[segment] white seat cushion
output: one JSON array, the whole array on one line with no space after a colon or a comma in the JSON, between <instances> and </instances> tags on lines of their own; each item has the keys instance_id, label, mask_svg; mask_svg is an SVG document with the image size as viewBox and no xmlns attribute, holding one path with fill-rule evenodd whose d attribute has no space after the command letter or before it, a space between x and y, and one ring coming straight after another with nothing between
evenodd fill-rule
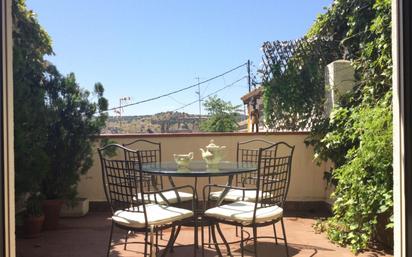
<instances>
[{"instance_id":1,"label":"white seat cushion","mask_svg":"<svg viewBox=\"0 0 412 257\"><path fill-rule=\"evenodd\" d=\"M224 200L230 202L238 201L242 201L255 202L256 200L256 190L246 190L234 189L230 189L226 195L225 194ZM223 190L220 191L210 192L210 197L212 200L216 200L220 199L221 193L222 195ZM265 198L270 195L269 193L264 193ZM262 194L260 191L259 196L259 198ZM243 198L243 194L244 192L244 196Z\"/></svg>"},{"instance_id":2,"label":"white seat cushion","mask_svg":"<svg viewBox=\"0 0 412 257\"><path fill-rule=\"evenodd\" d=\"M159 193L155 194L145 194L144 197L146 202L155 202L158 204L166 204L166 203ZM177 199L176 191L172 190L168 191L162 192L162 195L168 200L169 204L173 204L178 202L178 197ZM193 194L184 192L178 191L178 194L180 198L180 201L188 201L193 200ZM141 200L141 194L139 193L137 197L138 200Z\"/></svg>"},{"instance_id":3,"label":"white seat cushion","mask_svg":"<svg viewBox=\"0 0 412 257\"><path fill-rule=\"evenodd\" d=\"M216 207L206 210L205 214L206 216L228 221L233 221L241 223L245 225L253 223L253 215L254 211L255 203L243 201L238 201L232 203ZM278 206L271 206L269 207L258 208L256 212L256 223L263 223L275 220L283 216L283 209ZM260 204L257 205L260 207Z\"/></svg>"},{"instance_id":4,"label":"white seat cushion","mask_svg":"<svg viewBox=\"0 0 412 257\"><path fill-rule=\"evenodd\" d=\"M193 212L189 210L184 209L175 207L156 204L146 204L147 221L149 226L154 224L154 226L167 224L193 216ZM136 228L144 228L146 225L143 210L143 206L140 209L141 212L136 212L129 210L122 210L116 211L112 218L115 223L129 227ZM137 210L137 207L134 208Z\"/></svg>"}]
</instances>

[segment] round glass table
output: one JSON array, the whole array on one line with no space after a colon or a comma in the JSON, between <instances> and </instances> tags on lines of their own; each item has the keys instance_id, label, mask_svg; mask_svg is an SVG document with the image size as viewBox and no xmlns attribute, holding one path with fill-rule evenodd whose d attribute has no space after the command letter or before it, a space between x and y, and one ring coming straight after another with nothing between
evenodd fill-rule
<instances>
[{"instance_id":1,"label":"round glass table","mask_svg":"<svg viewBox=\"0 0 412 257\"><path fill-rule=\"evenodd\" d=\"M197 192L198 178L209 178L209 185L211 177L220 177L224 176L229 177L225 186L231 186L235 175L245 173L253 172L257 170L257 165L253 163L223 161L218 164L218 168L208 168L207 164L203 161L191 161L187 168L181 168L174 162L170 162L150 163L142 164L141 171L147 174L160 176L175 177L190 177L194 178L194 185L196 202L198 202ZM230 189L228 188L224 188L216 204L221 204ZM202 216L203 207L199 209L195 206L195 219ZM197 231L196 231L194 240L196 245L198 245ZM195 230L197 230L197 226L195 224ZM172 186L175 186L172 181ZM203 221L201 227L203 228ZM178 197L177 191L176 193Z\"/></svg>"},{"instance_id":2,"label":"round glass table","mask_svg":"<svg viewBox=\"0 0 412 257\"><path fill-rule=\"evenodd\" d=\"M142 172L152 175L164 176L173 177L191 177L195 179L194 184L195 192L197 192L197 178L204 177L219 177L226 176L228 177L227 186L231 186L233 179L234 175L245 173L253 172L257 170L257 165L253 163L223 161L221 161L217 167L212 168L208 168L208 167L205 161L191 161L186 169L178 166L175 162L170 162L150 163L142 164ZM218 203L220 204L223 200L229 190L230 189L226 188L221 195Z\"/></svg>"}]
</instances>

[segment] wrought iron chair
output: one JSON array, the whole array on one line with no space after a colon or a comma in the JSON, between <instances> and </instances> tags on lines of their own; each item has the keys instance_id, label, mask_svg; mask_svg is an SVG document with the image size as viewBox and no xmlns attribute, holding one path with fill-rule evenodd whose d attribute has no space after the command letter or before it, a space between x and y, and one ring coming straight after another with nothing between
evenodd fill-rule
<instances>
[{"instance_id":1,"label":"wrought iron chair","mask_svg":"<svg viewBox=\"0 0 412 257\"><path fill-rule=\"evenodd\" d=\"M258 162L259 148L269 147L275 143L260 139L253 139L247 141L239 142L237 143L236 162L243 164L257 164ZM246 190L230 189L224 197L223 200L227 202L240 201L247 201L254 202L257 193L252 190ZM252 173L242 174L236 175L235 182L235 186L248 187L255 187L256 183L256 179L257 171ZM224 190L218 190L210 193L210 199L215 200L219 199ZM264 194L263 197L267 197Z\"/></svg>"},{"instance_id":2,"label":"wrought iron chair","mask_svg":"<svg viewBox=\"0 0 412 257\"><path fill-rule=\"evenodd\" d=\"M162 161L161 150L161 145L160 143L142 139L138 139L128 143L123 145L123 146L134 150L138 150L140 155L142 164L159 163ZM184 192L171 189L163 191L162 194L152 194L146 195L145 201L158 203L161 204L167 203L168 204L174 204L186 201L192 200L193 194L185 192ZM146 183L161 189L165 189L163 180L161 176L157 176L145 174L144 179L145 183ZM126 160L137 160L137 154L133 151L126 151L125 156ZM171 187L176 187L172 177L167 177L169 183Z\"/></svg>"},{"instance_id":3,"label":"wrought iron chair","mask_svg":"<svg viewBox=\"0 0 412 257\"><path fill-rule=\"evenodd\" d=\"M257 164L259 155L259 148L271 146L275 142L270 142L263 139L253 139L251 140L245 141L237 143L236 160L238 163L245 164ZM242 201L246 201L255 202L256 192L252 190L248 190L230 189L224 197L223 200L226 202ZM236 175L235 182L235 186L248 187L255 187L256 181L257 172L252 172L252 173ZM224 190L220 190L211 192L209 196L211 200L216 200L220 199L220 197ZM236 225L236 236L238 236L238 228ZM277 227L273 226L275 235L276 233L276 228ZM262 195L265 197L267 195Z\"/></svg>"},{"instance_id":4,"label":"wrought iron chair","mask_svg":"<svg viewBox=\"0 0 412 257\"><path fill-rule=\"evenodd\" d=\"M243 231L243 227L251 227L253 230L254 250L255 256L258 256L257 247L257 228L264 226L273 225L280 221L282 226L283 238L278 238L275 232L275 239L277 244L278 239L283 239L285 243L286 255L289 256L286 236L283 218L283 209L288 191L290 180L292 159L295 146L291 146L284 142L280 142L265 148L260 148L258 152L258 158L257 163L258 165L255 188L236 187L217 185L206 185L203 190L203 196L206 197L206 189L210 190L212 187L245 190L253 190L256 194L254 202L246 201L235 201L231 203L217 206L206 210L203 217L212 222L212 236L217 253L222 257L216 238L215 229L217 229L230 255L230 248L222 232L219 227L219 223L228 224L242 227L240 245L242 257L244 254L244 249L243 245L244 241Z\"/></svg>"},{"instance_id":5,"label":"wrought iron chair","mask_svg":"<svg viewBox=\"0 0 412 257\"><path fill-rule=\"evenodd\" d=\"M164 192L161 190L154 192L151 187L145 184L144 175L141 171L141 159L139 151L133 151L117 144L111 144L98 149L102 170L102 174L104 191L112 213L112 222L107 252L107 256L109 256L112 243L112 237L114 226L127 231L142 232L145 234L144 242L145 246L144 251L144 256L154 256L153 246L157 254L159 249L158 238L158 231L168 228L172 228L170 239L163 254L163 257L173 244L176 238L175 228L187 219L192 218L193 211L170 206L166 204L149 203L145 201L136 201L136 196L140 195L143 200L146 195ZM137 160L125 160L124 157L110 158L104 153L111 151L123 151L127 154L132 153L137 156ZM194 188L190 186L183 186L174 189L178 189L189 188L194 194ZM195 203L195 197L192 200L193 207ZM154 233L156 235L155 242L153 242ZM148 245L151 251L148 254Z\"/></svg>"}]
</instances>

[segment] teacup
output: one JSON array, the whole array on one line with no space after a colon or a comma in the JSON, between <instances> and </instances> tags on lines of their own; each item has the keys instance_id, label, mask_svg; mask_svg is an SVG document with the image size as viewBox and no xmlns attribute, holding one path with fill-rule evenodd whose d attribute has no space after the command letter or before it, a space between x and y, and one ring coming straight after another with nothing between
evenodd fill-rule
<instances>
[{"instance_id":1,"label":"teacup","mask_svg":"<svg viewBox=\"0 0 412 257\"><path fill-rule=\"evenodd\" d=\"M173 154L174 159L178 166L178 168L185 168L187 169L189 165L189 163L193 158L193 152L191 152L187 154Z\"/></svg>"}]
</instances>

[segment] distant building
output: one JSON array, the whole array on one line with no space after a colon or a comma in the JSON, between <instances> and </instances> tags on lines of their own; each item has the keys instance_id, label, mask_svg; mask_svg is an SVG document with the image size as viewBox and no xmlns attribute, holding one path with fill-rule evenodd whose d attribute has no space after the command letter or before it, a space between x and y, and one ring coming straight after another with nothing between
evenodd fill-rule
<instances>
[{"instance_id":1,"label":"distant building","mask_svg":"<svg viewBox=\"0 0 412 257\"><path fill-rule=\"evenodd\" d=\"M246 107L248 119L247 117L247 124L244 124L246 128L243 130L248 132L252 132L252 119L251 115L250 115L253 109L253 105L254 101L256 104L256 108L259 112L260 116L259 117L259 132L266 131L266 129L264 125L263 110L263 88L262 86L258 86L248 93L241 97L241 99Z\"/></svg>"}]
</instances>

